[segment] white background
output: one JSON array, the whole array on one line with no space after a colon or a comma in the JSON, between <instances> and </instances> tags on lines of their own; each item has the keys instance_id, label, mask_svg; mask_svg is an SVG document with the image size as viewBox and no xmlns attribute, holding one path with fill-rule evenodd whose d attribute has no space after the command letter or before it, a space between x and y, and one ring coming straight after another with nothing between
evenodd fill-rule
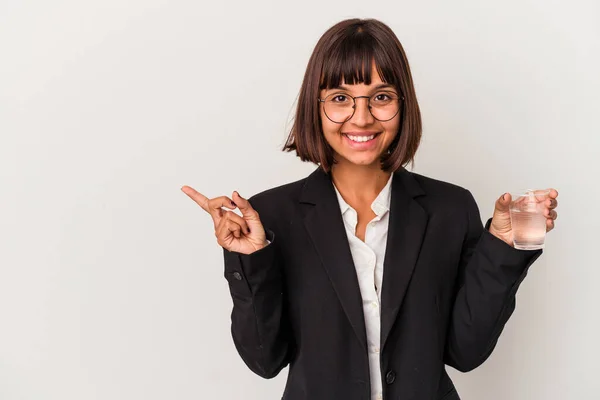
<instances>
[{"instance_id":1,"label":"white background","mask_svg":"<svg viewBox=\"0 0 600 400\"><path fill-rule=\"evenodd\" d=\"M236 352L229 331L231 300L223 272L222 250L215 241L210 218L179 190L189 184L212 198L238 190L244 197L307 176L315 167L279 150L287 135L307 61L319 37L334 23L349 17L375 17L390 25L401 41L410 61L424 123L424 137L413 171L469 188L475 195L484 221L491 215L495 200L503 193L530 187L559 189L558 227L548 235L545 254L534 264L517 297L517 308L489 361L467 375L448 368L462 397L467 400L593 399L599 396L600 276L598 257L600 121L600 4L596 1L428 1L208 2L154 0L52 1L0 0L0 398L4 400L279 399L288 369L272 380L263 380L248 370Z\"/></svg>"}]
</instances>

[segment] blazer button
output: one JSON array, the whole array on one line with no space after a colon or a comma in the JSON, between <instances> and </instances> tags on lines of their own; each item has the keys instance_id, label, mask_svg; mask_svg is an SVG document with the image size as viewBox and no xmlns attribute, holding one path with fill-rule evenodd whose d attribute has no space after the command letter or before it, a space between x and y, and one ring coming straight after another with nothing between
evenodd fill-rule
<instances>
[{"instance_id":1,"label":"blazer button","mask_svg":"<svg viewBox=\"0 0 600 400\"><path fill-rule=\"evenodd\" d=\"M234 278L239 281L242 280L242 277L240 273L236 271L236 272L233 273Z\"/></svg>"},{"instance_id":2,"label":"blazer button","mask_svg":"<svg viewBox=\"0 0 600 400\"><path fill-rule=\"evenodd\" d=\"M391 370L387 372L386 377L386 382L387 384L391 384L395 381L396 375L394 371Z\"/></svg>"}]
</instances>

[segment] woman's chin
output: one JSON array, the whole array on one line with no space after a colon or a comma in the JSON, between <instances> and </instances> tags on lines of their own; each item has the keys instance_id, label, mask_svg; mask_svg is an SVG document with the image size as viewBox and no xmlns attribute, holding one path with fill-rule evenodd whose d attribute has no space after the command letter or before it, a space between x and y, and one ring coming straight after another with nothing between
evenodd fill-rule
<instances>
[{"instance_id":1,"label":"woman's chin","mask_svg":"<svg viewBox=\"0 0 600 400\"><path fill-rule=\"evenodd\" d=\"M360 152L363 154L349 154L343 155L344 160L348 163L359 166L371 166L379 163L379 156L374 152Z\"/></svg>"}]
</instances>

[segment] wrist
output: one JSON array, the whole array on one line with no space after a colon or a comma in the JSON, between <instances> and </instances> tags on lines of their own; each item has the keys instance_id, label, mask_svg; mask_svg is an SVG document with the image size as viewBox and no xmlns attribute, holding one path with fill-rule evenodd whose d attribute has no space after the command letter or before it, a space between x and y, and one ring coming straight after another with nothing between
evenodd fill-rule
<instances>
[{"instance_id":1,"label":"wrist","mask_svg":"<svg viewBox=\"0 0 600 400\"><path fill-rule=\"evenodd\" d=\"M513 242L509 236L509 235L498 232L493 226L490 226L489 231L490 234L503 241L507 244L512 247L514 247L514 246Z\"/></svg>"}]
</instances>

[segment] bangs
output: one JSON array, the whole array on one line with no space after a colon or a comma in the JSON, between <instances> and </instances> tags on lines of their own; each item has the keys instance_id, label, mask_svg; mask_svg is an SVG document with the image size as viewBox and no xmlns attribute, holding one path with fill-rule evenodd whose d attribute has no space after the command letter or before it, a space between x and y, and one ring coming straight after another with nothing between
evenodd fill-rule
<instances>
[{"instance_id":1,"label":"bangs","mask_svg":"<svg viewBox=\"0 0 600 400\"><path fill-rule=\"evenodd\" d=\"M399 82L394 73L391 60L375 38L360 28L355 29L344 37L330 49L324 59L319 90L339 87L343 83L351 85L359 83L370 85L372 77L372 63L375 62L377 72L384 83L392 84L399 90Z\"/></svg>"},{"instance_id":2,"label":"bangs","mask_svg":"<svg viewBox=\"0 0 600 400\"><path fill-rule=\"evenodd\" d=\"M293 125L282 151L294 151L302 161L310 161L320 166L324 171L329 172L338 161L335 153L324 134L323 128L321 91L339 88L342 84L353 85L361 84L373 85L373 74L377 74L385 85L393 86L402 100L399 112L399 127L393 140L380 158L381 168L386 171L399 171L409 162L414 164L414 158L421 139L422 127L420 111L406 54L398 38L388 25L375 19L365 19L353 18L341 21L328 29L318 41L309 59L300 91Z\"/></svg>"}]
</instances>

